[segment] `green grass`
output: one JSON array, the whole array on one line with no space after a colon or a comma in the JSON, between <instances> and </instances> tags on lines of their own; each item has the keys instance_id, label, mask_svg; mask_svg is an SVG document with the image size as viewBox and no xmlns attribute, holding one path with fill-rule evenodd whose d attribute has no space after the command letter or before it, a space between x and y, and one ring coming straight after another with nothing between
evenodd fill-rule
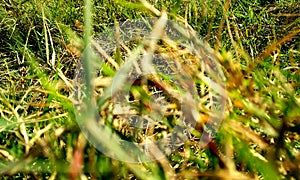
<instances>
[{"instance_id":1,"label":"green grass","mask_svg":"<svg viewBox=\"0 0 300 180\"><path fill-rule=\"evenodd\" d=\"M214 50L225 76L227 99L224 119L216 135L208 145L200 148L197 138L202 131L195 131L192 138L164 159L145 163L127 163L110 158L100 152L85 139L77 122L72 99L75 85L74 72L78 66L82 55L89 57L88 51L83 52L91 37L98 35L117 22L144 17L153 17L158 16L140 2L130 1L101 1L97 2L85 1L50 1L41 2L31 0L27 1L1 1L0 15L0 175L2 179L112 179L191 179L298 179L300 156L299 123L300 115L300 76L299 72L300 54L300 3L292 0L276 1L267 1L257 0L250 2L241 0L231 1L179 1L149 1L160 11L165 8L169 18L182 17L207 41ZM115 134L138 141L135 135L144 132L137 132L131 137L130 128L122 129L129 133L120 133L112 124L116 120L110 99L101 98L100 115ZM175 109L169 117L164 117L155 138L161 138L172 129L177 118ZM146 97L147 90L138 87L132 89L133 98L144 95L139 104L135 104L135 109L140 112L147 112L147 105L150 97ZM110 139L100 138L101 142L120 156L131 156ZM93 74L85 73L87 98L83 100L89 107L92 97L92 86L89 82ZM102 67L103 76L109 79L119 72L109 63L104 63ZM199 78L195 77L198 89L205 89L205 85ZM170 104L177 104L174 95L165 95ZM91 61L84 59L83 68L92 69ZM93 112L87 111L82 120L93 118ZM166 83L172 85L173 78L166 76ZM123 63L117 53L115 62ZM100 86L98 94L103 93L104 87ZM174 84L168 88L182 88ZM205 107L199 110L205 114Z\"/></svg>"}]
</instances>

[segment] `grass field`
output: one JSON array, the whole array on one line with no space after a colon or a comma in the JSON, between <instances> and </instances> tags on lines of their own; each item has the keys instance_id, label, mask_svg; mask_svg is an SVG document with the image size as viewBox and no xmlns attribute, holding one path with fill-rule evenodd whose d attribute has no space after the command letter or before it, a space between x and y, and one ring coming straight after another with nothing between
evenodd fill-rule
<instances>
[{"instance_id":1,"label":"grass field","mask_svg":"<svg viewBox=\"0 0 300 180\"><path fill-rule=\"evenodd\" d=\"M45 1L25 0L6 1L2 0L0 11L0 179L268 179L300 179L300 65L300 3L295 0L255 0L250 2L242 0L160 1L92 1L49 0ZM149 17L161 18L154 23L153 36L161 35L159 23L163 23L163 19L186 23L211 46L211 51L198 50L202 45L193 47L194 53L181 54L184 50L176 48L180 45L175 42L153 41L142 42L143 48L135 44L123 45L98 63L98 81L93 81L94 56L89 53L89 47L92 37L98 37L112 27L128 20L140 19ZM160 74L135 81L130 90L129 105L133 114L148 117L150 101L156 92L170 110L162 116L153 128L135 129L115 112L117 105L112 99L127 81L117 74L122 70L126 71L125 50L134 61L139 55L152 50L178 65L163 65L180 71L179 78ZM108 156L96 148L89 138L103 146L107 152L115 153L117 157L130 158L135 155L123 148L109 137L113 135L131 142L144 142L147 136L158 140L167 137L176 130L176 122L182 130L182 120L194 119L194 127L189 134L189 139L161 159L149 162L145 162L140 159L137 163L122 161ZM204 76L211 75L216 78L215 71L217 64L223 75L221 90L226 94L224 114L219 128L212 129L216 134L204 147L199 140L203 132L210 126L206 124L214 99L212 94L220 92L212 88ZM107 127L103 134L99 134L89 119L96 119ZM199 58L197 52L213 57L217 60L204 68L205 58ZM82 82L75 79L80 66L84 69ZM188 103L195 94L200 97L196 104ZM156 146L158 154L165 149ZM194 92L190 92L190 81L194 87ZM81 93L82 97L74 100L74 96ZM77 90L78 82L85 87ZM187 97L182 103L178 96ZM87 127L83 132L81 122ZM93 108L97 104L96 116ZM102 48L108 44L99 44ZM115 81L114 87L109 85Z\"/></svg>"}]
</instances>

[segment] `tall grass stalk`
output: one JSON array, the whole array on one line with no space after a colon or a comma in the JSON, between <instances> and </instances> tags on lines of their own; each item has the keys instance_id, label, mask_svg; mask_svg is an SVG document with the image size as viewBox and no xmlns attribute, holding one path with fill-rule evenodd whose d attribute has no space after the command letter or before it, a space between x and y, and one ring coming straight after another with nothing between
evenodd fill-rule
<instances>
[{"instance_id":1,"label":"tall grass stalk","mask_svg":"<svg viewBox=\"0 0 300 180\"><path fill-rule=\"evenodd\" d=\"M104 127L103 131L104 133L99 138L99 133L97 130L98 125L94 121L96 110L97 110L93 93L94 88L91 82L94 77L94 73L95 69L93 65L94 63L95 57L92 55L93 53L91 45L93 32L92 27L92 0L85 0L84 17L84 50L82 60L83 64L83 68L85 80L85 88L84 92L85 94L85 98L83 101L85 109L82 116L80 117L79 122L87 129L88 133L87 138L91 138L97 141L101 146L106 148L114 155L120 159L130 159L134 157L126 151L120 147L119 142L115 141L116 137L111 132L108 128ZM138 168L139 164L124 162L129 169L138 177L142 179L161 179L156 172L158 168L156 166L152 166L151 171L155 173L151 174ZM123 81L118 80L117 86L121 86L125 81L125 78ZM107 96L113 95L111 91L105 91L109 93ZM116 76L115 78L117 79L120 77ZM109 86L113 89L114 87ZM140 158L143 159L143 157Z\"/></svg>"}]
</instances>

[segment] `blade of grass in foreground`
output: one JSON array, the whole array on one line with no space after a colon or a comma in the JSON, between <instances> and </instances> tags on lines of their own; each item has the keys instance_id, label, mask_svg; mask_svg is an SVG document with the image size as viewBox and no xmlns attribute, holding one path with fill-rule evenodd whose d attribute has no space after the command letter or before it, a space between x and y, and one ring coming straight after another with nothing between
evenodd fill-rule
<instances>
[{"instance_id":1,"label":"blade of grass in foreground","mask_svg":"<svg viewBox=\"0 0 300 180\"><path fill-rule=\"evenodd\" d=\"M133 155L122 149L119 142L114 140L119 138L113 138L111 131L106 127L104 127L100 139L99 134L95 120L94 122L95 109L96 111L95 103L93 95L93 86L91 83L91 79L93 79L93 72L94 70L91 64L93 59L92 50L90 46L92 31L92 2L89 0L85 0L84 19L85 26L84 35L84 45L85 49L83 55L83 63L85 82L85 97L83 101L84 105L84 110L80 116L78 122L82 124L86 129L88 138L94 139L95 144L100 144L108 150L108 152L113 152L114 155L118 157L129 157L129 158ZM137 168L138 164L128 163L124 164L138 177L142 179L160 179L157 172L160 171L156 164L150 168L154 175L154 176L142 170L138 166Z\"/></svg>"}]
</instances>

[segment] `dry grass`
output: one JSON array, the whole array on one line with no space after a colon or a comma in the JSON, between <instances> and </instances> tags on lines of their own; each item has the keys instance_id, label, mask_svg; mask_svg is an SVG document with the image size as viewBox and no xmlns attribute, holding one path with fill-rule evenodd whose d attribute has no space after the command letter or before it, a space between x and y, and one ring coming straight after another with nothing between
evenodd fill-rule
<instances>
[{"instance_id":1,"label":"dry grass","mask_svg":"<svg viewBox=\"0 0 300 180\"><path fill-rule=\"evenodd\" d=\"M0 17L0 32L3 37L0 41L0 81L0 174L5 179L46 179L103 179L101 178L126 179L136 177L140 179L272 179L299 178L299 120L300 115L299 82L299 2L283 1L264 4L259 0L252 2L236 1L188 2L158 2L153 6L144 1L137 3L121 1L94 3L87 6L85 17L83 15L83 4L66 1L37 3L33 1L15 2L1 2ZM119 43L116 49L110 49L98 39L100 34L117 20L121 22L127 19L135 19L142 17L160 17L149 34L150 40ZM117 157L130 159L135 154L127 149L122 149L110 135L134 142L140 143L142 151L148 139L157 140L170 138L175 127L180 127L183 133L173 140L177 150L162 145L152 146L156 153L148 152L151 158L155 158L163 151L171 153L165 158L152 162L127 163L107 157L84 138L83 134L90 134L95 145L102 146L115 153ZM207 49L199 38L191 49L181 45L187 42L171 41L170 35L163 34L163 29L166 19L191 24L180 36L187 34L192 35L194 41L199 37L192 34L192 29L201 34L214 49ZM220 127L214 127L208 116L214 102L212 96L220 94L224 89L226 93L226 105L225 114ZM92 34L97 37L92 44L97 54L96 58L102 57L102 63L98 63L97 78L82 70L96 67L92 64L86 64L79 61ZM203 130L216 135L207 145L200 144ZM87 130L82 132L77 123L78 117L76 113L80 107L83 115L82 123L86 123ZM158 74L142 76L138 73L151 71L151 60L157 68ZM95 127L101 123L106 125L105 133L100 135ZM125 95L121 85L129 81L133 84ZM208 81L208 77L219 84L224 81L225 86L214 86ZM145 53L155 53L154 59L147 59ZM196 126L188 133L184 132L186 126ZM86 74L74 79L74 72ZM90 15L93 15L94 23L86 21ZM96 113L92 110L95 104L99 108ZM188 141L179 141L186 136L190 137ZM148 66L143 66L141 61L148 61ZM77 83L85 83L86 90ZM217 75L220 70L223 74L223 78ZM165 7L169 12L159 11ZM155 41L161 37L162 41Z\"/></svg>"}]
</instances>

